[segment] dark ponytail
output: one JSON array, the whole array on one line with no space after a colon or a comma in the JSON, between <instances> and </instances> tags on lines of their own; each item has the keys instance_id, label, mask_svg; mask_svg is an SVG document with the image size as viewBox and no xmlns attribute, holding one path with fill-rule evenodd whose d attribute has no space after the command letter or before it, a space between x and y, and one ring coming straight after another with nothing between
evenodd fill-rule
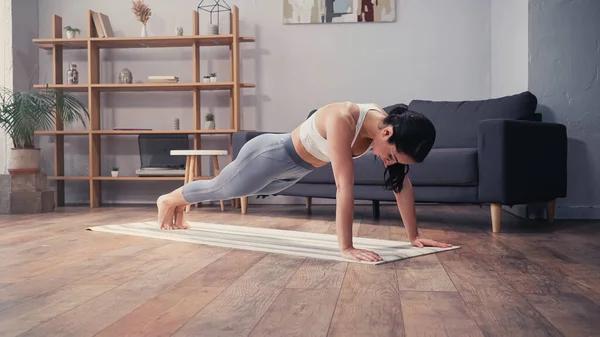
<instances>
[{"instance_id":1,"label":"dark ponytail","mask_svg":"<svg viewBox=\"0 0 600 337\"><path fill-rule=\"evenodd\" d=\"M404 153L413 158L415 162L420 163L425 159L431 150L435 142L436 132L434 125L425 115L411 110L404 104L398 104L391 108L387 116L383 121L384 126L392 126L393 133L388 140L389 143L395 145L397 151ZM409 173L409 166L401 163L397 163L392 165L387 166L384 173L384 187L395 192L400 192L403 186L404 177Z\"/></svg>"}]
</instances>

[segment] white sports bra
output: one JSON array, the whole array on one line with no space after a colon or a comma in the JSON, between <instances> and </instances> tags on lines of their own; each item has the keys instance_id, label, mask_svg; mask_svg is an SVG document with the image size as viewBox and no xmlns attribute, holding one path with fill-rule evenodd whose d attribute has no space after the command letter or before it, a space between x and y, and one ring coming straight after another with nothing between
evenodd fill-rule
<instances>
[{"instance_id":1,"label":"white sports bra","mask_svg":"<svg viewBox=\"0 0 600 337\"><path fill-rule=\"evenodd\" d=\"M300 130L300 140L306 150L318 159L324 162L330 162L328 151L327 139L322 137L316 127L315 121L315 117L319 111L317 111L302 123ZM361 129L368 111L373 110L382 111L373 104L357 104L360 109L359 117L356 125L356 129L352 144L353 145ZM356 158L360 157L366 153L371 149L372 145L368 145L370 146L361 154L352 158Z\"/></svg>"}]
</instances>

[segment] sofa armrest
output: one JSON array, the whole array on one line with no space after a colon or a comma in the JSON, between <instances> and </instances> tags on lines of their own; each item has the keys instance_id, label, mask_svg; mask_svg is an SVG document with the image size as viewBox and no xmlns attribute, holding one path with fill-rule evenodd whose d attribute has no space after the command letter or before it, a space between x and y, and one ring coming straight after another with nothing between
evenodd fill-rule
<instances>
[{"instance_id":1,"label":"sofa armrest","mask_svg":"<svg viewBox=\"0 0 600 337\"><path fill-rule=\"evenodd\" d=\"M506 205L512 205L546 201L566 196L567 172L567 142L566 127L560 124L513 120L495 120L480 121L478 132L479 201L487 203L498 203Z\"/></svg>"}]
</instances>

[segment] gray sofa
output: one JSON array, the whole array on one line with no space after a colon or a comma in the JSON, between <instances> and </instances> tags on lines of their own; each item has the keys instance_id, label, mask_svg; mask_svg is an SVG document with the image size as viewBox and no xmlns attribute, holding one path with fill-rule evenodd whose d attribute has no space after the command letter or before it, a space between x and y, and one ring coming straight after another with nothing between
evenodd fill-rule
<instances>
[{"instance_id":1,"label":"gray sofa","mask_svg":"<svg viewBox=\"0 0 600 337\"><path fill-rule=\"evenodd\" d=\"M436 126L437 136L434 148L424 162L410 166L409 176L414 187L415 201L422 203L452 203L491 204L492 231L500 232L501 205L513 205L537 202L547 202L547 219L552 222L554 215L555 199L566 196L567 139L565 125L542 122L541 117L536 111L538 99L529 91L510 96L476 101L446 101L412 100L408 107L428 116ZM373 201L373 217L379 217L379 201L396 201L393 193L383 188L384 166L374 156L368 154L355 160L355 199ZM336 190L331 165L329 164L312 172L295 185L283 191L279 195L307 197L310 203L310 198L335 198ZM264 132L250 131L239 131L233 135L233 149L235 157L241 146L250 139ZM388 112L394 105L383 108Z\"/></svg>"}]
</instances>

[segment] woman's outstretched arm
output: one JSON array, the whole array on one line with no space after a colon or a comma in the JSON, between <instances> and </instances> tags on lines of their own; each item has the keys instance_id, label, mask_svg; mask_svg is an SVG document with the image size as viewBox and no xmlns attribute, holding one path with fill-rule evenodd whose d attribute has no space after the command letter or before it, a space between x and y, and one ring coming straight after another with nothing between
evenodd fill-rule
<instances>
[{"instance_id":1,"label":"woman's outstretched arm","mask_svg":"<svg viewBox=\"0 0 600 337\"><path fill-rule=\"evenodd\" d=\"M416 209L415 205L414 192L413 186L407 174L403 182L403 188L399 193L395 193L395 197L397 202L398 208L410 241L412 245L421 248L425 246L431 246L443 248L448 248L453 246L446 243L441 243L433 240L422 238L419 234L417 224Z\"/></svg>"},{"instance_id":2,"label":"woman's outstretched arm","mask_svg":"<svg viewBox=\"0 0 600 337\"><path fill-rule=\"evenodd\" d=\"M352 104L344 104L338 114L337 110L327 116L326 123L327 137L329 154L337 190L336 195L336 230L339 242L339 246L342 256L359 261L368 261L373 262L382 260L380 256L373 252L354 248L352 241L352 230L354 210L354 164L352 156L351 144L354 134L354 121L347 109L352 109Z\"/></svg>"}]
</instances>

